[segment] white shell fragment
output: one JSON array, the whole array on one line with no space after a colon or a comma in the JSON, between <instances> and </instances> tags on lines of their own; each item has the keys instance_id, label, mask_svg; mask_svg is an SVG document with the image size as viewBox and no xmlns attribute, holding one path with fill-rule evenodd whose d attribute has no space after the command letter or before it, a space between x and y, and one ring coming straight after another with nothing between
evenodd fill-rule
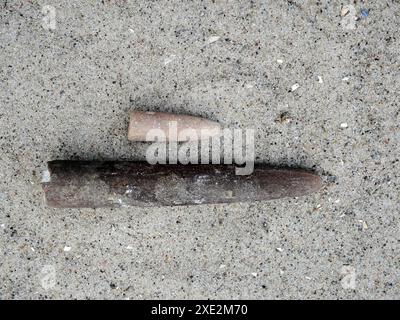
<instances>
[{"instance_id":1,"label":"white shell fragment","mask_svg":"<svg viewBox=\"0 0 400 320\"><path fill-rule=\"evenodd\" d=\"M207 42L210 44L215 42L219 40L220 38L220 36L212 36L208 38Z\"/></svg>"},{"instance_id":2,"label":"white shell fragment","mask_svg":"<svg viewBox=\"0 0 400 320\"><path fill-rule=\"evenodd\" d=\"M300 86L298 83L294 83L296 84L292 85L291 90L292 92L298 89Z\"/></svg>"}]
</instances>

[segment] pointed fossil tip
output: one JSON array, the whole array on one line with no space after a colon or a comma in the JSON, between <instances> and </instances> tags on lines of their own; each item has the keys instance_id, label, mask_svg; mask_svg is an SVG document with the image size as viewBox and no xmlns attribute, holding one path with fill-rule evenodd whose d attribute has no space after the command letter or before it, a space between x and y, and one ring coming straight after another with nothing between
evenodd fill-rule
<instances>
[{"instance_id":1,"label":"pointed fossil tip","mask_svg":"<svg viewBox=\"0 0 400 320\"><path fill-rule=\"evenodd\" d=\"M307 172L304 178L305 178L305 184L307 185L307 189L306 193L311 193L319 191L323 186L323 184L322 180L320 176L314 173Z\"/></svg>"}]
</instances>

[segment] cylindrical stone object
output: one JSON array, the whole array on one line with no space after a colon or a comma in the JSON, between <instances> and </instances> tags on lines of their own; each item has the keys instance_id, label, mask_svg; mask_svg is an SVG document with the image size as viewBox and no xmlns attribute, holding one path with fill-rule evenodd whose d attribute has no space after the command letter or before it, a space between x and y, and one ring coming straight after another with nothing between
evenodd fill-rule
<instances>
[{"instance_id":1,"label":"cylindrical stone object","mask_svg":"<svg viewBox=\"0 0 400 320\"><path fill-rule=\"evenodd\" d=\"M135 111L131 113L128 132L128 139L132 141L152 141L156 140L161 141L175 141L179 142L188 141L197 141L203 138L208 138L220 135L221 127L217 122L212 121L199 117L194 116L159 112L151 112ZM157 135L157 139L151 138Z\"/></svg>"},{"instance_id":2,"label":"cylindrical stone object","mask_svg":"<svg viewBox=\"0 0 400 320\"><path fill-rule=\"evenodd\" d=\"M278 169L256 164L253 173L249 175L235 175L235 165L152 165L145 162L117 161L100 162L96 161L50 161L48 165L48 170L44 175L43 187L48 205L52 207L65 208L80 208L119 207L134 206L145 207L190 205L244 202L266 200L307 195L321 189L321 180L319 176L304 170Z\"/></svg>"}]
</instances>

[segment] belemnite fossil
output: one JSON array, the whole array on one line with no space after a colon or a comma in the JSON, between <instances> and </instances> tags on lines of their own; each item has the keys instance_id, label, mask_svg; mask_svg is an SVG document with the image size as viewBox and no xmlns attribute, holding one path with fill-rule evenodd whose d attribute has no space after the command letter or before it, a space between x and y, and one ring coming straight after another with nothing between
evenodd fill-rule
<instances>
[{"instance_id":1,"label":"belemnite fossil","mask_svg":"<svg viewBox=\"0 0 400 320\"><path fill-rule=\"evenodd\" d=\"M184 165L178 164L174 165L150 164L146 162L122 161L71 161L58 160L48 162L48 169L45 173L42 183L47 205L58 208L94 208L109 207L114 208L130 206L147 207L211 204L258 201L303 196L319 190L322 185L321 178L317 175L304 170L275 168L260 164L255 164L253 173L249 175L235 175L235 165L192 164Z\"/></svg>"},{"instance_id":2,"label":"belemnite fossil","mask_svg":"<svg viewBox=\"0 0 400 320\"><path fill-rule=\"evenodd\" d=\"M190 140L195 141L220 135L221 130L221 126L216 122L196 116L159 112L154 112L135 111L131 112L128 130L128 139L131 141L147 141L152 135L152 131L154 134L162 132L163 135L159 141L176 141L181 142Z\"/></svg>"}]
</instances>

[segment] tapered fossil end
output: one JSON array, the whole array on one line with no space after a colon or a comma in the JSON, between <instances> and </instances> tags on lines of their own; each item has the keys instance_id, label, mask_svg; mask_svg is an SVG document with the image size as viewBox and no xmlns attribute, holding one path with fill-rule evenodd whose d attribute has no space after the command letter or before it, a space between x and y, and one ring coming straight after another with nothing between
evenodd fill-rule
<instances>
[{"instance_id":1,"label":"tapered fossil end","mask_svg":"<svg viewBox=\"0 0 400 320\"><path fill-rule=\"evenodd\" d=\"M301 196L310 194L319 191L323 187L323 183L321 177L311 172L298 170L299 171L293 171L292 179L291 181L292 187L296 190L293 196Z\"/></svg>"},{"instance_id":2,"label":"tapered fossil end","mask_svg":"<svg viewBox=\"0 0 400 320\"><path fill-rule=\"evenodd\" d=\"M195 141L220 135L221 129L219 124L213 121L194 116L157 112L149 112L135 111L131 113L128 134L128 139L131 141L152 141L156 140L161 141Z\"/></svg>"}]
</instances>

